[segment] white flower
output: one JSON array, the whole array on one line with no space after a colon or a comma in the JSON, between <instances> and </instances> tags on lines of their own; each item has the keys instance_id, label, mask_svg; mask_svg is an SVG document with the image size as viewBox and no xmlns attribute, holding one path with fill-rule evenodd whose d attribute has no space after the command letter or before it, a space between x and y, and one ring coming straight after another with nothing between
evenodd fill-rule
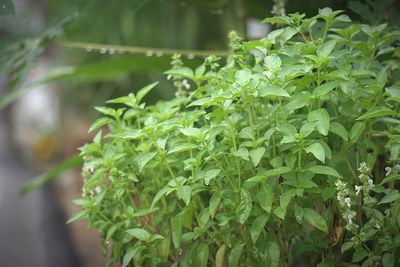
<instances>
[{"instance_id":1,"label":"white flower","mask_svg":"<svg viewBox=\"0 0 400 267\"><path fill-rule=\"evenodd\" d=\"M356 195L358 196L363 187L364 186L361 186L355 185Z\"/></svg>"},{"instance_id":2,"label":"white flower","mask_svg":"<svg viewBox=\"0 0 400 267\"><path fill-rule=\"evenodd\" d=\"M187 90L190 89L190 84L189 84L187 79L184 79L182 82L183 87Z\"/></svg>"},{"instance_id":3,"label":"white flower","mask_svg":"<svg viewBox=\"0 0 400 267\"><path fill-rule=\"evenodd\" d=\"M368 180L369 185L373 186L374 184L373 185L373 180L371 179Z\"/></svg>"},{"instance_id":4,"label":"white flower","mask_svg":"<svg viewBox=\"0 0 400 267\"><path fill-rule=\"evenodd\" d=\"M98 194L102 192L102 190L100 186L96 186L98 187L95 187L95 190Z\"/></svg>"},{"instance_id":5,"label":"white flower","mask_svg":"<svg viewBox=\"0 0 400 267\"><path fill-rule=\"evenodd\" d=\"M167 78L167 80L171 80L172 79L172 75L168 75Z\"/></svg>"},{"instance_id":6,"label":"white flower","mask_svg":"<svg viewBox=\"0 0 400 267\"><path fill-rule=\"evenodd\" d=\"M377 222L375 225L375 227L379 230L382 228L381 225L380 226Z\"/></svg>"},{"instance_id":7,"label":"white flower","mask_svg":"<svg viewBox=\"0 0 400 267\"><path fill-rule=\"evenodd\" d=\"M350 214L347 216L347 220L348 224L352 224L353 215Z\"/></svg>"},{"instance_id":8,"label":"white flower","mask_svg":"<svg viewBox=\"0 0 400 267\"><path fill-rule=\"evenodd\" d=\"M351 199L348 197L344 199L344 200L346 204L350 209L351 205Z\"/></svg>"},{"instance_id":9,"label":"white flower","mask_svg":"<svg viewBox=\"0 0 400 267\"><path fill-rule=\"evenodd\" d=\"M400 171L400 164L397 164L393 167L397 170Z\"/></svg>"},{"instance_id":10,"label":"white flower","mask_svg":"<svg viewBox=\"0 0 400 267\"><path fill-rule=\"evenodd\" d=\"M387 176L391 173L392 170L391 167L387 166L388 167L385 167L386 174L384 175Z\"/></svg>"}]
</instances>

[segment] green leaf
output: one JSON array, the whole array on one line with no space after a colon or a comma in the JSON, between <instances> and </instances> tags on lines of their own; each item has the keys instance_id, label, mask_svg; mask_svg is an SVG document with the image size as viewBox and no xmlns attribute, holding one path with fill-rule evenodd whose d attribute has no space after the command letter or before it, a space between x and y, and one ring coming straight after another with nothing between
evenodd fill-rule
<instances>
[{"instance_id":1,"label":"green leaf","mask_svg":"<svg viewBox=\"0 0 400 267\"><path fill-rule=\"evenodd\" d=\"M261 147L254 150L251 150L249 153L250 158L253 163L254 167L258 167L257 166L259 163L266 150L264 147Z\"/></svg>"},{"instance_id":2,"label":"green leaf","mask_svg":"<svg viewBox=\"0 0 400 267\"><path fill-rule=\"evenodd\" d=\"M180 132L186 136L191 137L196 137L196 138L200 136L202 132L201 133L201 129L197 128L193 128L192 127L188 128L183 128L179 129Z\"/></svg>"},{"instance_id":3,"label":"green leaf","mask_svg":"<svg viewBox=\"0 0 400 267\"><path fill-rule=\"evenodd\" d=\"M400 174L392 174L386 177L381 181L379 185L383 185L390 182L395 181L396 181L400 180Z\"/></svg>"},{"instance_id":4,"label":"green leaf","mask_svg":"<svg viewBox=\"0 0 400 267\"><path fill-rule=\"evenodd\" d=\"M237 267L239 262L240 257L244 246L244 244L236 244L230 252L229 255L228 262L228 266L231 267Z\"/></svg>"},{"instance_id":5,"label":"green leaf","mask_svg":"<svg viewBox=\"0 0 400 267\"><path fill-rule=\"evenodd\" d=\"M205 267L207 266L208 259L209 253L209 248L208 244L204 243L200 243L196 248L196 252L195 257L194 266Z\"/></svg>"},{"instance_id":6,"label":"green leaf","mask_svg":"<svg viewBox=\"0 0 400 267\"><path fill-rule=\"evenodd\" d=\"M66 171L75 168L79 167L83 164L83 160L81 156L73 156L68 158L59 164L50 169L49 171L33 178L28 182L22 185L18 193L22 196L26 195L29 193L34 191L43 186L47 183L53 180Z\"/></svg>"},{"instance_id":7,"label":"green leaf","mask_svg":"<svg viewBox=\"0 0 400 267\"><path fill-rule=\"evenodd\" d=\"M170 70L163 72L168 75L179 76L186 78L193 79L194 77L194 75L193 70L187 67L181 66L175 66Z\"/></svg>"},{"instance_id":8,"label":"green leaf","mask_svg":"<svg viewBox=\"0 0 400 267\"><path fill-rule=\"evenodd\" d=\"M251 70L247 69L242 69L244 70L238 70L235 74L236 81L242 86L247 85L251 78L252 74L251 75Z\"/></svg>"},{"instance_id":9,"label":"green leaf","mask_svg":"<svg viewBox=\"0 0 400 267\"><path fill-rule=\"evenodd\" d=\"M332 122L331 121L329 130L335 134L341 137L344 141L348 141L349 138L348 135L346 128L341 124L337 122Z\"/></svg>"},{"instance_id":10,"label":"green leaf","mask_svg":"<svg viewBox=\"0 0 400 267\"><path fill-rule=\"evenodd\" d=\"M313 94L315 97L319 97L323 96L327 94L332 90L337 87L341 84L341 81L331 81L326 83L325 83L317 87L313 90Z\"/></svg>"},{"instance_id":11,"label":"green leaf","mask_svg":"<svg viewBox=\"0 0 400 267\"><path fill-rule=\"evenodd\" d=\"M268 86L260 88L260 93L258 94L262 97L271 96L276 96L289 97L290 99L290 95L283 89L279 87L275 86Z\"/></svg>"},{"instance_id":12,"label":"green leaf","mask_svg":"<svg viewBox=\"0 0 400 267\"><path fill-rule=\"evenodd\" d=\"M155 82L153 83L148 85L139 90L136 95L137 102L140 103L140 102L143 98L145 96L160 82Z\"/></svg>"},{"instance_id":13,"label":"green leaf","mask_svg":"<svg viewBox=\"0 0 400 267\"><path fill-rule=\"evenodd\" d=\"M273 169L260 173L259 175L252 177L245 181L246 183L255 182L257 183L265 181L267 178L277 176L290 172L292 169L288 167L280 167L278 168Z\"/></svg>"},{"instance_id":14,"label":"green leaf","mask_svg":"<svg viewBox=\"0 0 400 267\"><path fill-rule=\"evenodd\" d=\"M396 113L395 111L389 108L383 106L379 106L371 109L370 110L359 117L358 116L357 120L364 120L373 118L378 117L395 115Z\"/></svg>"},{"instance_id":15,"label":"green leaf","mask_svg":"<svg viewBox=\"0 0 400 267\"><path fill-rule=\"evenodd\" d=\"M194 101L190 103L187 107L198 106L210 105L213 101L214 100L210 97L203 97L205 98L201 98Z\"/></svg>"},{"instance_id":16,"label":"green leaf","mask_svg":"<svg viewBox=\"0 0 400 267\"><path fill-rule=\"evenodd\" d=\"M346 242L342 244L341 248L341 252L342 254L347 251L354 247L354 243L349 241L350 242Z\"/></svg>"},{"instance_id":17,"label":"green leaf","mask_svg":"<svg viewBox=\"0 0 400 267\"><path fill-rule=\"evenodd\" d=\"M82 210L72 215L71 218L65 223L69 224L73 222L82 220L86 219L88 215L88 211L86 210Z\"/></svg>"},{"instance_id":18,"label":"green leaf","mask_svg":"<svg viewBox=\"0 0 400 267\"><path fill-rule=\"evenodd\" d=\"M378 205L390 203L395 201L399 199L400 199L400 193L396 190L397 191L393 191L387 194L382 198L378 204Z\"/></svg>"},{"instance_id":19,"label":"green leaf","mask_svg":"<svg viewBox=\"0 0 400 267\"><path fill-rule=\"evenodd\" d=\"M176 249L179 249L180 247L182 232L182 214L180 213L176 215L176 216L172 218L171 222L172 240L174 245Z\"/></svg>"},{"instance_id":20,"label":"green leaf","mask_svg":"<svg viewBox=\"0 0 400 267\"><path fill-rule=\"evenodd\" d=\"M177 153L178 152L182 152L194 149L196 149L198 146L194 144L190 143L185 143L181 144L178 144L171 147L167 154Z\"/></svg>"},{"instance_id":21,"label":"green leaf","mask_svg":"<svg viewBox=\"0 0 400 267\"><path fill-rule=\"evenodd\" d=\"M247 148L243 147L239 148L236 152L235 150L232 154L237 157L242 158L244 160L248 161L249 159L249 153Z\"/></svg>"},{"instance_id":22,"label":"green leaf","mask_svg":"<svg viewBox=\"0 0 400 267\"><path fill-rule=\"evenodd\" d=\"M177 190L177 194L179 198L183 200L187 207L188 204L189 205L190 202L192 189L191 186L187 185L182 186L184 187L179 187Z\"/></svg>"},{"instance_id":23,"label":"green leaf","mask_svg":"<svg viewBox=\"0 0 400 267\"><path fill-rule=\"evenodd\" d=\"M304 149L308 153L312 153L317 159L323 163L325 163L325 152L323 146L319 143L314 143Z\"/></svg>"},{"instance_id":24,"label":"green leaf","mask_svg":"<svg viewBox=\"0 0 400 267\"><path fill-rule=\"evenodd\" d=\"M135 256L139 249L139 247L138 246L134 246L130 248L129 248L125 254L123 258L122 267L124 267L128 266L128 265Z\"/></svg>"},{"instance_id":25,"label":"green leaf","mask_svg":"<svg viewBox=\"0 0 400 267\"><path fill-rule=\"evenodd\" d=\"M275 55L271 55L264 58L264 60L265 66L270 70L276 70L280 68L281 64L281 60L279 56Z\"/></svg>"},{"instance_id":26,"label":"green leaf","mask_svg":"<svg viewBox=\"0 0 400 267\"><path fill-rule=\"evenodd\" d=\"M274 191L271 185L267 184L263 184L260 191L257 193L256 198L260 205L263 210L270 214L271 213L274 196Z\"/></svg>"},{"instance_id":27,"label":"green leaf","mask_svg":"<svg viewBox=\"0 0 400 267\"><path fill-rule=\"evenodd\" d=\"M272 241L268 241L265 247L266 249L269 254L271 262L271 267L278 267L280 263L280 250L279 246L276 242Z\"/></svg>"},{"instance_id":28,"label":"green leaf","mask_svg":"<svg viewBox=\"0 0 400 267\"><path fill-rule=\"evenodd\" d=\"M358 248L357 248L353 255L352 260L352 262L360 262L368 256L368 253L364 248L360 247Z\"/></svg>"},{"instance_id":29,"label":"green leaf","mask_svg":"<svg viewBox=\"0 0 400 267\"><path fill-rule=\"evenodd\" d=\"M356 122L353 126L351 130L349 136L349 140L350 138L351 143L356 143L358 139L364 131L366 126L364 122Z\"/></svg>"},{"instance_id":30,"label":"green leaf","mask_svg":"<svg viewBox=\"0 0 400 267\"><path fill-rule=\"evenodd\" d=\"M139 172L141 172L148 162L152 159L157 155L157 152L149 152L141 154L135 158L138 164L139 170Z\"/></svg>"},{"instance_id":31,"label":"green leaf","mask_svg":"<svg viewBox=\"0 0 400 267\"><path fill-rule=\"evenodd\" d=\"M166 186L167 187L165 187L158 191L154 198L152 202L151 208L153 209L155 205L165 194L171 190L171 188Z\"/></svg>"},{"instance_id":32,"label":"green leaf","mask_svg":"<svg viewBox=\"0 0 400 267\"><path fill-rule=\"evenodd\" d=\"M321 46L318 49L316 53L318 57L326 57L330 55L334 48L336 44L336 40L331 40L325 43Z\"/></svg>"},{"instance_id":33,"label":"green leaf","mask_svg":"<svg viewBox=\"0 0 400 267\"><path fill-rule=\"evenodd\" d=\"M112 123L114 121L110 118L106 117L103 117L96 120L96 121L92 123L88 131L89 133L96 129L97 129L103 126L104 125Z\"/></svg>"},{"instance_id":34,"label":"green leaf","mask_svg":"<svg viewBox=\"0 0 400 267\"><path fill-rule=\"evenodd\" d=\"M303 217L305 220L316 228L326 233L328 233L328 228L326 223L324 219L319 213L312 209L307 208L303 208Z\"/></svg>"},{"instance_id":35,"label":"green leaf","mask_svg":"<svg viewBox=\"0 0 400 267\"><path fill-rule=\"evenodd\" d=\"M133 228L126 231L135 238L146 242L150 241L151 235L149 232L141 228Z\"/></svg>"},{"instance_id":36,"label":"green leaf","mask_svg":"<svg viewBox=\"0 0 400 267\"><path fill-rule=\"evenodd\" d=\"M342 178L342 176L334 169L330 167L326 166L316 165L318 166L313 166L308 168L307 170L313 173L318 174L337 177L339 178Z\"/></svg>"},{"instance_id":37,"label":"green leaf","mask_svg":"<svg viewBox=\"0 0 400 267\"><path fill-rule=\"evenodd\" d=\"M312 111L308 114L308 120L311 122L315 122L317 130L323 135L327 135L329 131L330 122L330 118L328 112L324 109L320 109Z\"/></svg>"},{"instance_id":38,"label":"green leaf","mask_svg":"<svg viewBox=\"0 0 400 267\"><path fill-rule=\"evenodd\" d=\"M255 244L260 234L264 228L270 216L271 215L263 214L259 216L254 220L254 221L251 228L251 237L254 244Z\"/></svg>"},{"instance_id":39,"label":"green leaf","mask_svg":"<svg viewBox=\"0 0 400 267\"><path fill-rule=\"evenodd\" d=\"M212 170L207 170L204 174L204 181L206 185L209 185L210 181L216 177L218 176L221 171L222 170L216 169L210 169Z\"/></svg>"},{"instance_id":40,"label":"green leaf","mask_svg":"<svg viewBox=\"0 0 400 267\"><path fill-rule=\"evenodd\" d=\"M249 191L243 188L242 188L240 192L240 196L239 213L239 223L244 224L244 223L247 219L249 216L252 209L252 199L251 195Z\"/></svg>"},{"instance_id":41,"label":"green leaf","mask_svg":"<svg viewBox=\"0 0 400 267\"><path fill-rule=\"evenodd\" d=\"M223 191L216 191L218 192L214 192L211 198L210 197L209 210L211 218L213 218L215 215L217 211L221 201L223 195Z\"/></svg>"},{"instance_id":42,"label":"green leaf","mask_svg":"<svg viewBox=\"0 0 400 267\"><path fill-rule=\"evenodd\" d=\"M217 251L215 258L215 261L216 267L224 267L226 247L225 244L222 244Z\"/></svg>"}]
</instances>

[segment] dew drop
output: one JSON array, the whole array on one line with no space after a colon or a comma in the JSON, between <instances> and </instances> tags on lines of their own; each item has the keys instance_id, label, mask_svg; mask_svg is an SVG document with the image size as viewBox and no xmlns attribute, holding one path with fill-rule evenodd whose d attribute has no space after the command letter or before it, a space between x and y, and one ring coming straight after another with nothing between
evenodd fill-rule
<instances>
[{"instance_id":1,"label":"dew drop","mask_svg":"<svg viewBox=\"0 0 400 267\"><path fill-rule=\"evenodd\" d=\"M107 51L107 49L105 48L101 48L100 51L101 54L105 54Z\"/></svg>"},{"instance_id":2,"label":"dew drop","mask_svg":"<svg viewBox=\"0 0 400 267\"><path fill-rule=\"evenodd\" d=\"M193 59L194 58L194 54L190 53L189 53L187 57L189 58L187 59Z\"/></svg>"},{"instance_id":3,"label":"dew drop","mask_svg":"<svg viewBox=\"0 0 400 267\"><path fill-rule=\"evenodd\" d=\"M92 47L88 46L87 48L86 46L86 51L89 52L93 51L92 50Z\"/></svg>"},{"instance_id":4,"label":"dew drop","mask_svg":"<svg viewBox=\"0 0 400 267\"><path fill-rule=\"evenodd\" d=\"M115 53L115 49L111 48L112 49L109 49L108 53L110 54L114 54Z\"/></svg>"},{"instance_id":5,"label":"dew drop","mask_svg":"<svg viewBox=\"0 0 400 267\"><path fill-rule=\"evenodd\" d=\"M153 55L153 51L150 50L146 52L146 56L151 57Z\"/></svg>"},{"instance_id":6,"label":"dew drop","mask_svg":"<svg viewBox=\"0 0 400 267\"><path fill-rule=\"evenodd\" d=\"M161 51L157 51L156 54L157 57L159 57L163 56L163 52Z\"/></svg>"},{"instance_id":7,"label":"dew drop","mask_svg":"<svg viewBox=\"0 0 400 267\"><path fill-rule=\"evenodd\" d=\"M5 9L6 7L5 3L3 6L2 4L2 8Z\"/></svg>"}]
</instances>

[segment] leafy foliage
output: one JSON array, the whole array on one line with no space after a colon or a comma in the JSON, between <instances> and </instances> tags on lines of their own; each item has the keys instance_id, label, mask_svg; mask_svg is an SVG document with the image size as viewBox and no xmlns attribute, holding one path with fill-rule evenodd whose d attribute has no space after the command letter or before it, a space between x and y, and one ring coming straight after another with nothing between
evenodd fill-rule
<instances>
[{"instance_id":1,"label":"leafy foliage","mask_svg":"<svg viewBox=\"0 0 400 267\"><path fill-rule=\"evenodd\" d=\"M395 266L399 264L400 196L398 192L400 139L398 63L398 41L400 34L385 24L374 26L352 23L342 12L324 8L315 17L307 18L299 14L269 18L265 20L282 26L258 41L244 42L234 33L230 34L232 53L222 68L217 57L210 57L194 70L183 66L179 58L174 58L174 67L166 72L177 88L176 98L148 106L140 100L157 84L152 84L133 94L108 101L116 107L96 107L104 116L92 124L91 131L102 128L91 143L82 147L84 185L82 198L76 201L82 210L73 219L87 219L91 227L99 229L105 250L109 243L111 251L110 262L120 262L125 266L293 266L351 266L355 264L366 266Z\"/></svg>"}]
</instances>

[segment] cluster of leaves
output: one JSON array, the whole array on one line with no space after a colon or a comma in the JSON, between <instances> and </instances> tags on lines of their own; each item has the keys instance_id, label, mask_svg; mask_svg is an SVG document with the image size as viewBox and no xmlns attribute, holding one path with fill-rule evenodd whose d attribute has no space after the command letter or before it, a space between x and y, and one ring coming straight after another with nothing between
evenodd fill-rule
<instances>
[{"instance_id":1,"label":"cluster of leaves","mask_svg":"<svg viewBox=\"0 0 400 267\"><path fill-rule=\"evenodd\" d=\"M194 70L177 64L166 73L175 80L188 79L192 89L181 91L176 98L149 106L142 103L143 97L158 84L152 84L134 93L107 102L121 107L96 107L104 116L93 123L89 131L101 128L93 142L82 147L84 184L82 198L74 202L82 208L71 220L87 219L90 226L99 229L103 242L103 249L110 252L110 263L121 261L123 266L314 266L397 266L400 259L400 207L399 179L400 123L399 117L400 95L398 45L400 34L384 24L376 26L353 23L339 11L323 8L316 17L308 18L298 14L269 18L264 21L283 26L257 41L245 42L231 33L232 53L223 67L208 61Z\"/></svg>"}]
</instances>

